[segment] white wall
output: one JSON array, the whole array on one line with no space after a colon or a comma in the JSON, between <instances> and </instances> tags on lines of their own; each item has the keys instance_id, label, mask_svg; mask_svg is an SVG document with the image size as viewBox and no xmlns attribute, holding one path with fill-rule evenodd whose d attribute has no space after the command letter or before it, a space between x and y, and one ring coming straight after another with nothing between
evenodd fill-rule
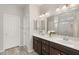
<instances>
[{"instance_id":1,"label":"white wall","mask_svg":"<svg viewBox=\"0 0 79 59\"><path fill-rule=\"evenodd\" d=\"M31 5L29 6L30 12L30 38L28 42L29 42L29 48L32 49L33 47L33 37L32 36L34 32L34 26L33 22L34 24L33 20L39 16L39 7L36 5Z\"/></svg>"},{"instance_id":2,"label":"white wall","mask_svg":"<svg viewBox=\"0 0 79 59\"><path fill-rule=\"evenodd\" d=\"M2 52L3 48L3 17L1 12L0 14L0 52Z\"/></svg>"},{"instance_id":3,"label":"white wall","mask_svg":"<svg viewBox=\"0 0 79 59\"><path fill-rule=\"evenodd\" d=\"M21 28L20 33L20 45L22 46L26 46L29 52L30 51L31 51L33 47L33 43L32 45L33 41L32 37L33 31L33 22L34 18L38 16L39 14L39 7L35 5L0 5L0 13L3 14L7 14L16 15L20 16L20 22L21 20L20 24ZM2 24L3 21L2 20L3 16L0 16L0 29L1 27L0 32L0 50L3 50L3 27L2 29L3 26L3 22ZM23 39L24 39L24 40L23 41Z\"/></svg>"},{"instance_id":4,"label":"white wall","mask_svg":"<svg viewBox=\"0 0 79 59\"><path fill-rule=\"evenodd\" d=\"M24 44L23 44L26 48L28 41L26 40L29 40L29 34L30 30L29 32L30 27L29 16L29 5L26 5L24 12L24 16L23 23L23 34Z\"/></svg>"},{"instance_id":5,"label":"white wall","mask_svg":"<svg viewBox=\"0 0 79 59\"><path fill-rule=\"evenodd\" d=\"M32 36L33 32L33 21L39 14L39 7L35 5L30 5L26 6L25 12L24 23L24 44L27 48L28 52L31 52L33 48L33 40Z\"/></svg>"}]
</instances>

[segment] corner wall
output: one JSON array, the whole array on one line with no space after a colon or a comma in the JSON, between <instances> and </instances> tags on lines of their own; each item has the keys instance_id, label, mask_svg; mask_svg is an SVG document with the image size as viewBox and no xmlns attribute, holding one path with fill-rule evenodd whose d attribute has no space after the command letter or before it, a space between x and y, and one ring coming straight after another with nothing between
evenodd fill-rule
<instances>
[{"instance_id":1,"label":"corner wall","mask_svg":"<svg viewBox=\"0 0 79 59\"><path fill-rule=\"evenodd\" d=\"M39 16L39 7L36 5L30 5L26 6L25 12L24 23L24 44L27 48L28 52L34 51L33 50L33 40L32 36L34 31L33 30L33 20L37 17Z\"/></svg>"}]
</instances>

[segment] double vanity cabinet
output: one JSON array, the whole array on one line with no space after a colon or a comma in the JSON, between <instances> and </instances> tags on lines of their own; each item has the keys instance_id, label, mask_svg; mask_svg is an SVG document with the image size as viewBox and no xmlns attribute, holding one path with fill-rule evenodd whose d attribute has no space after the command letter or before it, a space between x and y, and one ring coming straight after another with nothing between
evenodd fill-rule
<instances>
[{"instance_id":1,"label":"double vanity cabinet","mask_svg":"<svg viewBox=\"0 0 79 59\"><path fill-rule=\"evenodd\" d=\"M55 42L50 41L36 36L33 36L33 47L34 51L38 53L40 55L78 55L79 53L79 51L75 49L62 45Z\"/></svg>"}]
</instances>

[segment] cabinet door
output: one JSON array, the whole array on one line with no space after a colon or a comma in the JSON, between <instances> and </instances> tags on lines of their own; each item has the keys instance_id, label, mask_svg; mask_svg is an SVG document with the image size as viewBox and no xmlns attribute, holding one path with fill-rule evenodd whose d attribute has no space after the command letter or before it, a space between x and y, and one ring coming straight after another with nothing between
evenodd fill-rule
<instances>
[{"instance_id":1,"label":"cabinet door","mask_svg":"<svg viewBox=\"0 0 79 59\"><path fill-rule=\"evenodd\" d=\"M37 47L37 53L40 54L41 54L41 42L38 42Z\"/></svg>"},{"instance_id":2,"label":"cabinet door","mask_svg":"<svg viewBox=\"0 0 79 59\"><path fill-rule=\"evenodd\" d=\"M45 44L42 43L42 55L44 51L45 52L46 52L48 55L50 51L49 50L49 46Z\"/></svg>"},{"instance_id":3,"label":"cabinet door","mask_svg":"<svg viewBox=\"0 0 79 59\"><path fill-rule=\"evenodd\" d=\"M60 52L61 55L67 55L63 52Z\"/></svg>"},{"instance_id":4,"label":"cabinet door","mask_svg":"<svg viewBox=\"0 0 79 59\"><path fill-rule=\"evenodd\" d=\"M42 40L42 54L45 55L49 55L50 53L50 47L49 49L50 45L49 47L49 41L45 40Z\"/></svg>"},{"instance_id":5,"label":"cabinet door","mask_svg":"<svg viewBox=\"0 0 79 59\"><path fill-rule=\"evenodd\" d=\"M33 48L36 52L37 50L38 44L37 46L38 42L38 41L34 39L33 40Z\"/></svg>"},{"instance_id":6,"label":"cabinet door","mask_svg":"<svg viewBox=\"0 0 79 59\"><path fill-rule=\"evenodd\" d=\"M42 55L50 55L48 52L44 51L42 51Z\"/></svg>"},{"instance_id":7,"label":"cabinet door","mask_svg":"<svg viewBox=\"0 0 79 59\"><path fill-rule=\"evenodd\" d=\"M61 55L60 51L57 50L51 47L50 48L50 55Z\"/></svg>"},{"instance_id":8,"label":"cabinet door","mask_svg":"<svg viewBox=\"0 0 79 59\"><path fill-rule=\"evenodd\" d=\"M33 48L35 51L36 52L39 54L41 54L41 41L37 40L40 38L33 37Z\"/></svg>"}]
</instances>

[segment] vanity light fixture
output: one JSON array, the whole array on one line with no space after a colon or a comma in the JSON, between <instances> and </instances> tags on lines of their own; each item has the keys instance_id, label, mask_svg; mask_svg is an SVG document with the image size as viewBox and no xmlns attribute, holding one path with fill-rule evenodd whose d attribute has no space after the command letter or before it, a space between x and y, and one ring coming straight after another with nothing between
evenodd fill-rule
<instances>
[{"instance_id":1,"label":"vanity light fixture","mask_svg":"<svg viewBox=\"0 0 79 59\"><path fill-rule=\"evenodd\" d=\"M40 18L43 17L49 17L50 15L49 11L48 13L47 11L46 13L39 16Z\"/></svg>"},{"instance_id":2,"label":"vanity light fixture","mask_svg":"<svg viewBox=\"0 0 79 59\"><path fill-rule=\"evenodd\" d=\"M43 17L41 15L38 17Z\"/></svg>"},{"instance_id":3,"label":"vanity light fixture","mask_svg":"<svg viewBox=\"0 0 79 59\"><path fill-rule=\"evenodd\" d=\"M48 13L47 11L45 14L46 17L49 17L50 15L49 11Z\"/></svg>"},{"instance_id":4,"label":"vanity light fixture","mask_svg":"<svg viewBox=\"0 0 79 59\"><path fill-rule=\"evenodd\" d=\"M57 7L56 12L59 12L60 10L60 8L58 8Z\"/></svg>"},{"instance_id":5,"label":"vanity light fixture","mask_svg":"<svg viewBox=\"0 0 79 59\"><path fill-rule=\"evenodd\" d=\"M72 8L77 6L77 4L71 4L68 6Z\"/></svg>"},{"instance_id":6,"label":"vanity light fixture","mask_svg":"<svg viewBox=\"0 0 79 59\"><path fill-rule=\"evenodd\" d=\"M38 17L44 17L46 15L43 14Z\"/></svg>"},{"instance_id":7,"label":"vanity light fixture","mask_svg":"<svg viewBox=\"0 0 79 59\"><path fill-rule=\"evenodd\" d=\"M46 15L42 14L42 18L43 17Z\"/></svg>"},{"instance_id":8,"label":"vanity light fixture","mask_svg":"<svg viewBox=\"0 0 79 59\"><path fill-rule=\"evenodd\" d=\"M67 10L67 6L65 4L62 8L58 8L57 7L56 12L60 12L66 10Z\"/></svg>"},{"instance_id":9,"label":"vanity light fixture","mask_svg":"<svg viewBox=\"0 0 79 59\"><path fill-rule=\"evenodd\" d=\"M64 5L61 10L66 10L68 8L66 7L68 6Z\"/></svg>"},{"instance_id":10,"label":"vanity light fixture","mask_svg":"<svg viewBox=\"0 0 79 59\"><path fill-rule=\"evenodd\" d=\"M77 4L66 4L61 8L57 8L56 11L57 12L65 11L66 10L70 9L77 8L77 6L76 8Z\"/></svg>"}]
</instances>

